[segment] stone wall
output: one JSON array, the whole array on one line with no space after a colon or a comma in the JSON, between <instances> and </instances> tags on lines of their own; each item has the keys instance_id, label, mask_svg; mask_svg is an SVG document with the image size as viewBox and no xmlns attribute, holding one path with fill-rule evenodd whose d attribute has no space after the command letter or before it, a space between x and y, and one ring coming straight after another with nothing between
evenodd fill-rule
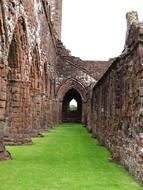
<instances>
[{"instance_id":1,"label":"stone wall","mask_svg":"<svg viewBox=\"0 0 143 190\"><path fill-rule=\"evenodd\" d=\"M76 83L74 85L76 89L79 84L79 88L83 88L84 94L84 110L86 110L86 98L87 89L90 85L90 83L95 82L95 79L89 75L86 69L80 66L76 62L65 48L61 46L60 38L61 26L62 0L57 1L51 0L39 0L41 1L34 0L30 1L26 0L21 1L17 0L6 0L0 2L1 9L0 14L0 92L0 120L5 122L5 130L4 139L6 144L31 144L31 136L38 136L43 131L54 125L60 121L60 110L59 106L61 98L63 98L63 94L59 93L59 88L62 92L61 88L69 78L75 79ZM83 117L85 118L86 112L84 112ZM74 76L71 71L75 71ZM68 85L66 90L68 90L69 86Z\"/></svg>"},{"instance_id":2,"label":"stone wall","mask_svg":"<svg viewBox=\"0 0 143 190\"><path fill-rule=\"evenodd\" d=\"M41 132L54 125L55 121L53 117L54 91L55 70L56 58L56 38L49 12L50 8L46 0L40 1L33 0L31 1L25 0L20 2L17 0L8 0L4 1L1 1L1 5L2 11L0 12L1 24L2 26L0 31L1 33L0 38L1 42L0 51L1 56L0 69L0 109L0 119L4 120L7 126L7 129L5 133L5 142L8 144L31 144L31 136L37 136Z\"/></svg>"},{"instance_id":3,"label":"stone wall","mask_svg":"<svg viewBox=\"0 0 143 190\"><path fill-rule=\"evenodd\" d=\"M6 150L4 144L4 140L5 126L6 124L4 123L6 122L1 120L0 123L0 161L3 160L7 160L11 159L11 156L9 152L7 151Z\"/></svg>"},{"instance_id":4,"label":"stone wall","mask_svg":"<svg viewBox=\"0 0 143 190\"><path fill-rule=\"evenodd\" d=\"M61 41L57 41L57 56L56 70L55 91L55 95L57 100L57 104L59 108L56 109L59 110L59 117L58 121L61 122L62 120L62 113L63 115L65 114L61 112L64 106L64 112L67 112L66 115L71 115L68 119L64 120L71 121L69 122L75 121L73 117L75 115L81 114L79 113L70 113L67 108L69 102L72 98L75 99L79 100L79 111L80 109L82 113L81 120L82 123L87 123L88 113L90 112L87 112L88 108L88 104L90 97L91 90L97 81L103 74L108 67L109 67L110 63L109 61L84 61L77 57L71 56L69 51L64 47ZM68 92L69 96L66 99L67 102L63 103L64 102L64 98ZM79 92L80 98L77 96L73 94L78 94ZM72 93L76 89L77 93ZM79 99L81 98L81 102Z\"/></svg>"},{"instance_id":5,"label":"stone wall","mask_svg":"<svg viewBox=\"0 0 143 190\"><path fill-rule=\"evenodd\" d=\"M6 26L4 22L5 15L4 12L3 0L0 4L0 160L5 160L10 159L10 157L8 153L6 151L3 143L4 127L5 129L6 117L5 118L6 110L5 111L6 104L6 81L7 77L6 66L6 62L4 58L5 57L4 52L6 45L7 33L5 32Z\"/></svg>"},{"instance_id":6,"label":"stone wall","mask_svg":"<svg viewBox=\"0 0 143 190\"><path fill-rule=\"evenodd\" d=\"M129 21L132 23L128 29L128 33L125 46L125 49L121 55L113 60L113 62L107 71L94 87L91 100L91 119L89 120L88 127L92 132L93 136L99 140L100 144L105 146L111 151L113 160L118 161L133 175L135 176L137 180L143 183L143 65L143 27L142 23L133 22ZM133 16L134 12L130 14Z\"/></svg>"},{"instance_id":7,"label":"stone wall","mask_svg":"<svg viewBox=\"0 0 143 190\"><path fill-rule=\"evenodd\" d=\"M61 25L62 21L62 0L49 0L50 6L51 21L53 22L54 28L57 34L59 39L61 39L61 29L62 23Z\"/></svg>"},{"instance_id":8,"label":"stone wall","mask_svg":"<svg viewBox=\"0 0 143 190\"><path fill-rule=\"evenodd\" d=\"M108 148L112 153L113 160L120 161L129 171L133 175L141 182L143 182L143 66L143 24L139 23L137 14L134 12L127 14L127 21L128 25L126 37L125 48L120 56L109 61L84 61L79 58L70 55L70 52L65 48L60 40L61 24L62 0L38 0L25 0L21 1L17 0L1 0L0 3L0 126L2 126L2 130L0 130L0 159L9 159L10 155L6 151L4 147L4 140L6 144L32 144L31 137L40 135L40 133L62 121L78 121L85 123L94 136L98 138L100 143ZM77 118L67 112L67 106L72 98L76 99L79 105L77 112Z\"/></svg>"},{"instance_id":9,"label":"stone wall","mask_svg":"<svg viewBox=\"0 0 143 190\"><path fill-rule=\"evenodd\" d=\"M5 123L5 130L4 139L6 144L32 144L31 137L40 135L41 132L56 124L61 121L61 103L67 91L73 88L80 93L82 100L82 122L87 123L87 103L89 100L88 90L93 86L105 70L109 65L108 62L92 62L82 61L81 59L71 56L69 51L65 48L60 40L61 24L62 0L57 1L51 0L39 0L41 1L34 0L30 1L26 0L21 1L17 0L6 0L0 2L1 9L0 14L0 94L0 120Z\"/></svg>"},{"instance_id":10,"label":"stone wall","mask_svg":"<svg viewBox=\"0 0 143 190\"><path fill-rule=\"evenodd\" d=\"M56 79L55 90L56 97L60 106L58 110L59 110L59 113L65 114L63 113L62 112L62 107L64 107L63 103L66 93L72 89L76 90L80 95L81 101L83 101L78 103L81 104L82 108L82 116L81 121L84 123L88 122L87 121L87 107L88 91L88 87L89 89L92 83L96 84L95 83L96 81L94 78L87 74L87 72L83 69L79 67L73 61L71 62L68 56L66 57L59 57L58 59L56 71L57 75ZM62 115L59 115L59 120L61 123L62 119ZM74 96L71 98L76 99L76 98L80 101L78 97L76 95L74 98ZM74 120L70 118L69 121L71 122ZM65 101L65 103L68 107L68 102L66 103ZM64 112L66 112L66 107L65 110ZM71 95L69 94L69 96L73 96Z\"/></svg>"}]
</instances>

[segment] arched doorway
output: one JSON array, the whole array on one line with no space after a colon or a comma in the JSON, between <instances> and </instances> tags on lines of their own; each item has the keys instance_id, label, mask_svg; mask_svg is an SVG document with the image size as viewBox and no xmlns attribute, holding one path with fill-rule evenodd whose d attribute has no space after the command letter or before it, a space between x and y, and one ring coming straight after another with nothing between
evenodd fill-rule
<instances>
[{"instance_id":1,"label":"arched doorway","mask_svg":"<svg viewBox=\"0 0 143 190\"><path fill-rule=\"evenodd\" d=\"M70 78L62 84L56 93L57 95L57 107L59 107L58 111L57 112L57 121L59 122L63 122L65 117L64 112L66 108L66 112L67 110L71 100L74 99L77 103L79 107L78 106L78 110L80 107L81 118L77 121L86 124L87 122L87 89L80 83L81 82L75 79L71 78ZM67 102L69 103L66 103L66 96L69 97L71 96ZM71 120L68 121L71 122ZM66 120L68 123L67 119Z\"/></svg>"},{"instance_id":2,"label":"arched doorway","mask_svg":"<svg viewBox=\"0 0 143 190\"><path fill-rule=\"evenodd\" d=\"M11 42L9 46L8 59L8 64L7 85L7 93L6 116L8 119L8 126L9 126L8 130L9 134L8 133L9 138L8 141L12 144L27 144L31 143L30 133L31 131L31 116L29 92L29 88L28 73L29 59L27 55L28 55L28 44L27 35L26 24L24 19L21 15L17 21L17 23L13 32L13 34Z\"/></svg>"},{"instance_id":3,"label":"arched doorway","mask_svg":"<svg viewBox=\"0 0 143 190\"><path fill-rule=\"evenodd\" d=\"M77 90L73 88L69 90L65 95L62 102L62 122L71 122L78 123L82 122L82 100L81 96Z\"/></svg>"}]
</instances>

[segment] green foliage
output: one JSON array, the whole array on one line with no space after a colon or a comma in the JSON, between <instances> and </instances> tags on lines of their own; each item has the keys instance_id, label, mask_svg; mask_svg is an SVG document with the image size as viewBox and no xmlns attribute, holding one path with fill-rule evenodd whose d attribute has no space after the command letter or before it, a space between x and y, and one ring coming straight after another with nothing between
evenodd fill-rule
<instances>
[{"instance_id":1,"label":"green foliage","mask_svg":"<svg viewBox=\"0 0 143 190\"><path fill-rule=\"evenodd\" d=\"M70 111L76 111L77 110L77 106L73 105L70 105L69 108Z\"/></svg>"},{"instance_id":2,"label":"green foliage","mask_svg":"<svg viewBox=\"0 0 143 190\"><path fill-rule=\"evenodd\" d=\"M12 154L13 160L4 162L0 162L0 190L143 190L143 187L140 187L128 174L121 166L114 163L109 162L110 154L105 148L97 146L95 139L92 139L85 129L81 125L73 124L64 124L50 131L50 132L43 134L46 136L43 138L39 138L33 139L33 146L24 146L6 147Z\"/></svg>"}]
</instances>

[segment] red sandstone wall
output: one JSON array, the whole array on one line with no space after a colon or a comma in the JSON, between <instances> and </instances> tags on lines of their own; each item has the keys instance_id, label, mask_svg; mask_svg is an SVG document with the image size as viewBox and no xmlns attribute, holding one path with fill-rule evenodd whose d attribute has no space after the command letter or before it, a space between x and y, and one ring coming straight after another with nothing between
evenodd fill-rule
<instances>
[{"instance_id":1,"label":"red sandstone wall","mask_svg":"<svg viewBox=\"0 0 143 190\"><path fill-rule=\"evenodd\" d=\"M74 57L70 56L68 50L65 49L55 33L54 27L56 28L58 35L60 35L61 17L61 5L62 1L49 1L43 0L39 1L33 0L32 1L24 0L19 3L19 1L6 0L1 2L2 10L0 17L1 19L1 38L2 44L0 48L1 59L0 80L1 97L0 102L1 107L0 110L0 117L6 122L5 142L9 144L31 144L31 136L37 136L41 132L49 127L54 125L60 121L60 110L59 106L61 97L70 86L71 85L66 83L68 79L74 80L74 87L80 89L83 94L84 106L83 121L86 122L87 105L88 95L87 91L91 84L96 82L95 78L88 73L89 66L87 70L83 65L83 61L77 61ZM52 11L50 16L50 9L49 5L51 5ZM53 20L53 24L51 19L51 17Z\"/></svg>"},{"instance_id":2,"label":"red sandstone wall","mask_svg":"<svg viewBox=\"0 0 143 190\"><path fill-rule=\"evenodd\" d=\"M57 51L58 57L56 67L56 71L55 90L58 104L59 108L58 109L60 114L59 115L59 121L61 122L62 115L65 113L62 114L62 107L66 107L68 105L63 105L63 100L66 93L72 88L76 90L80 93L82 100L82 122L87 124L87 120L90 120L90 116L89 116L91 92L93 87L97 81L103 74L110 64L110 62L106 61L84 61L79 58L70 55L70 53L63 45L59 40L57 43ZM67 109L67 115L70 114ZM71 118L67 120L74 120ZM64 104L68 104L67 102Z\"/></svg>"},{"instance_id":3,"label":"red sandstone wall","mask_svg":"<svg viewBox=\"0 0 143 190\"><path fill-rule=\"evenodd\" d=\"M88 128L92 131L93 136L98 138L99 142L104 145L112 152L112 156L113 160L120 161L130 173L136 177L139 181L143 183L143 116L143 65L143 56L142 33L142 24L138 25L131 25L127 38L126 44L126 48L121 56L116 58L102 78L98 82L94 87L91 102L91 117L88 124Z\"/></svg>"},{"instance_id":4,"label":"red sandstone wall","mask_svg":"<svg viewBox=\"0 0 143 190\"><path fill-rule=\"evenodd\" d=\"M143 182L143 147L142 104L143 94L142 83L143 75L142 71L143 53L142 41L143 29L142 24L137 23L135 18L135 22L130 21L128 25L127 37L124 51L122 55L114 60L109 68L110 62L94 61L82 61L81 59L71 56L56 36L51 18L49 13L50 9L45 0L41 1L31 0L33 1L23 0L19 5L19 1L5 0L0 2L0 37L0 126L4 126L2 132L0 129L0 159L7 159L11 156L4 150L3 137L5 135L5 142L11 144L31 144L31 136L36 136L43 131L61 121L62 115L62 102L66 92L72 88L78 91L82 98L82 123L88 123L88 128L99 140L103 144L113 153L113 159L118 160L128 169L130 173L136 176L139 181ZM59 19L61 15L54 16L55 29L57 26L58 35L60 35ZM99 83L93 88L98 79ZM57 9L61 13L61 7ZM56 2L61 4L61 1Z\"/></svg>"},{"instance_id":5,"label":"red sandstone wall","mask_svg":"<svg viewBox=\"0 0 143 190\"><path fill-rule=\"evenodd\" d=\"M3 7L1 1L0 6L0 160L5 160L10 159L10 155L6 152L3 142L3 138L5 125L6 121L5 115L6 111L5 109L6 105L6 81L7 75L6 68L6 64L4 51L6 48L6 44L7 34L5 30L6 28L6 26L3 19L4 19L5 16Z\"/></svg>"},{"instance_id":6,"label":"red sandstone wall","mask_svg":"<svg viewBox=\"0 0 143 190\"><path fill-rule=\"evenodd\" d=\"M59 114L59 118L58 118L61 123L62 119L62 115L65 113L62 114L62 107L64 107L63 102L64 97L67 92L71 89L75 89L81 96L82 102L82 119L81 119L83 123L87 123L87 114L88 116L87 109L87 102L89 97L88 94L88 90L91 86L91 85L96 83L96 81L93 77L88 74L87 70L80 65L77 61L78 59L69 55L69 52L62 46L63 45L58 43L57 46L57 52L59 55L57 60L56 69L55 91L56 98L57 98ZM74 119L70 118L69 121L71 121Z\"/></svg>"},{"instance_id":7,"label":"red sandstone wall","mask_svg":"<svg viewBox=\"0 0 143 190\"><path fill-rule=\"evenodd\" d=\"M31 136L37 135L42 131L55 124L55 121L53 117L54 92L56 55L56 38L55 38L52 24L49 13L49 7L44 2L46 1L38 1L33 0L31 1L25 0L20 2L7 0L0 2L3 8L3 12L0 12L0 16L2 28L1 35L2 46L0 46L0 53L2 58L0 64L0 90L1 88L0 97L0 119L6 119L7 128L5 138L6 143L15 144L31 143Z\"/></svg>"},{"instance_id":8,"label":"red sandstone wall","mask_svg":"<svg viewBox=\"0 0 143 190\"><path fill-rule=\"evenodd\" d=\"M59 39L61 38L61 29L62 23L61 25L62 19L62 0L49 0L51 15L51 19L54 25L54 28L57 34Z\"/></svg>"}]
</instances>

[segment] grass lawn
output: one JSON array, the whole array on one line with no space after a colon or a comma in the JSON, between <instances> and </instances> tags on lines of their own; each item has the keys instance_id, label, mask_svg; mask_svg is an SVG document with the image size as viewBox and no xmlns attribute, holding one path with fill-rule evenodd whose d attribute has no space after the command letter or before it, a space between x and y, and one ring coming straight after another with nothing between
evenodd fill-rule
<instances>
[{"instance_id":1,"label":"grass lawn","mask_svg":"<svg viewBox=\"0 0 143 190\"><path fill-rule=\"evenodd\" d=\"M108 161L110 157L110 153L106 149L102 147L96 146L96 141L90 137L85 128L80 125L72 124L63 124L47 133L44 134L44 138L37 138L33 139L33 145L29 146L24 146L6 147L11 153L13 157L13 161L8 161L0 162L0 190L143 190L143 187L139 186L128 174L120 165L117 165Z\"/></svg>"}]
</instances>

